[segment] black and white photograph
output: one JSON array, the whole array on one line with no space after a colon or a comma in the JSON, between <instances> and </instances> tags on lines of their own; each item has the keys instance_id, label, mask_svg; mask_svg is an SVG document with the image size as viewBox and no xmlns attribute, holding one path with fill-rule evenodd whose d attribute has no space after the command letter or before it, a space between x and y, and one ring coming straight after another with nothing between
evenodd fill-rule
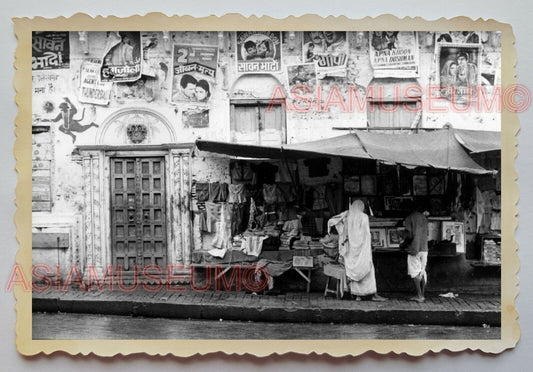
<instances>
[{"instance_id":1,"label":"black and white photograph","mask_svg":"<svg viewBox=\"0 0 533 372\"><path fill-rule=\"evenodd\" d=\"M430 31L378 32L374 31L294 32L294 40L303 41L304 51L290 52L281 31L182 31L152 30L140 39L141 31L115 32L73 29L33 34L33 45L40 45L43 35L64 45L63 63L32 69L32 221L32 340L341 340L500 340L501 334L502 254L501 112L485 107L457 111L448 96L434 97L428 89L437 67L441 85L445 85L443 69L447 66L457 85L477 87L480 76L478 67L486 44L440 42L438 49L420 45L443 34ZM337 76L331 88L339 93L313 100L339 109L328 114L313 104L295 115L287 98L294 86L307 85L314 96L318 74ZM351 55L365 86L353 85L347 75L346 55ZM410 103L373 115L371 110L394 101L379 92L399 92L396 101ZM491 44L490 57L500 66L501 49ZM415 86L422 95L405 97L404 87ZM426 99L437 100L438 111L425 104ZM98 63L115 72L98 74ZM348 126L338 124L340 114L348 116ZM414 101L419 109L414 115L409 111ZM43 56L34 50L33 61ZM359 97L361 90L374 92Z\"/></svg>"}]
</instances>

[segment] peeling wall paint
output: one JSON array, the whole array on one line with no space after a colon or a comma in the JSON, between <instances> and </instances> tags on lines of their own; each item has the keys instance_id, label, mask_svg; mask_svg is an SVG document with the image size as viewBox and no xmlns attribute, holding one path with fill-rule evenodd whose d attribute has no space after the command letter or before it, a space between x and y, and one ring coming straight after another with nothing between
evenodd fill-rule
<instances>
[{"instance_id":1,"label":"peeling wall paint","mask_svg":"<svg viewBox=\"0 0 533 372\"><path fill-rule=\"evenodd\" d=\"M146 83L153 92L152 98L129 93L138 89L134 84L116 83L112 88L109 105L84 104L78 101L82 63L86 60L102 59L106 45L106 32L87 32L88 54L84 53L79 32L70 32L70 68L33 72L32 125L49 125L53 128L52 213L38 212L52 220L62 213L70 214L73 227L77 218L86 219L82 160L76 152L77 146L89 145L124 144L126 122L117 121L109 125L117 130L101 140L102 126L118 113L127 110L143 110L157 112L164 120L153 125L160 129L150 144L181 143L192 143L197 139L220 141L230 141L230 104L239 100L262 99L271 99L272 82L282 84L282 91L288 93L289 87L286 66L302 63L302 32L282 32L282 70L270 75L239 74L236 67L235 32L169 32L167 40L164 32L142 32L145 72L152 74ZM195 103L169 103L169 96L172 86L172 55L165 45L174 43L218 46L218 65L215 85L208 108L209 120L207 127L185 127L182 113L206 107ZM333 129L334 127L363 128L367 127L367 111L344 112L334 105L328 111L286 112L286 139L288 143L297 143L340 135L347 132ZM500 130L501 116L499 112L478 112L475 107L465 112L452 112L452 104L444 98L433 100L436 107L448 110L444 114L423 109L419 128L439 128L451 123L455 128L467 129ZM346 83L358 85L362 94L373 80L374 73L370 64L368 32L347 32L350 47ZM191 161L191 180L201 182L230 182L229 158L197 152ZM423 89L433 83L436 72L435 42L424 31L418 34L419 44L419 77L417 81ZM61 114L60 106L67 96L78 111L74 117L83 126L93 122L100 126L76 134L76 141L58 129L63 121L49 122ZM340 180L341 164L333 158L327 178L308 178L304 164L299 166L301 183L314 184ZM500 62L500 48L482 44L482 62L498 70ZM203 245L197 232L193 232L195 247ZM36 219L34 227L45 220ZM171 126L171 131L162 128L167 124ZM421 101L431 98L424 94ZM79 240L83 242L84 237L81 233ZM174 140L169 133L175 133ZM290 96L287 101L292 104Z\"/></svg>"}]
</instances>

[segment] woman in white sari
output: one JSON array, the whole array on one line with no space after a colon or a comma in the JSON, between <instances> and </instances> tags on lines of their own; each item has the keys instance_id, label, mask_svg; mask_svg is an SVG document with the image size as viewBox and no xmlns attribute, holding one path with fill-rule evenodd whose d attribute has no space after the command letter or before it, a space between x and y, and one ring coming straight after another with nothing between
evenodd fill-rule
<instances>
[{"instance_id":1,"label":"woman in white sari","mask_svg":"<svg viewBox=\"0 0 533 372\"><path fill-rule=\"evenodd\" d=\"M355 200L351 205L349 210L331 218L328 222L328 229L334 226L339 234L339 253L345 267L348 286L352 295L355 295L357 300L361 300L361 296L372 296L372 301L385 301L386 299L378 295L376 285L375 274L372 257L371 238L368 216L364 212L364 203L360 200Z\"/></svg>"}]
</instances>

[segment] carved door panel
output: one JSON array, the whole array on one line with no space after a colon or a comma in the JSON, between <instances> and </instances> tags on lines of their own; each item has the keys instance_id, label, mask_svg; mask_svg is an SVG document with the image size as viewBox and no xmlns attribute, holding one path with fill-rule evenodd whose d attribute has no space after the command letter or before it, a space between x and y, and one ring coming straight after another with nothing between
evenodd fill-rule
<instances>
[{"instance_id":1,"label":"carved door panel","mask_svg":"<svg viewBox=\"0 0 533 372\"><path fill-rule=\"evenodd\" d=\"M111 158L111 223L112 245L112 262L115 267L120 266L124 272L133 271L136 264L139 268L152 264L159 266L164 273L167 259L166 246L165 176L164 158L160 157L132 157L130 158Z\"/></svg>"}]
</instances>

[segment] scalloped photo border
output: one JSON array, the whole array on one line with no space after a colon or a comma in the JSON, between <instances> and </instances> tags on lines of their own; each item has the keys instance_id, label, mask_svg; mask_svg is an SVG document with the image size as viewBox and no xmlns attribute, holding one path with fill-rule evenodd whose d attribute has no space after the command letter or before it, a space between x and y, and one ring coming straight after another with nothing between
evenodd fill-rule
<instances>
[{"instance_id":1,"label":"scalloped photo border","mask_svg":"<svg viewBox=\"0 0 533 372\"><path fill-rule=\"evenodd\" d=\"M446 350L456 352L469 349L490 353L499 353L515 346L520 337L518 314L515 308L515 299L518 294L518 280L517 275L519 268L518 245L515 239L515 232L518 223L516 206L519 196L514 160L517 155L517 142L516 135L520 127L517 114L502 109L502 173L502 237L501 298L501 338L496 340L299 340L200 340L32 340L32 294L19 286L15 286L17 320L16 325L16 345L19 352L24 355L49 354L60 351L73 355L93 353L105 357L138 353L187 357L218 352L237 355L250 354L259 357L288 353L328 355L336 357L361 355L369 350L380 354L393 353L405 353L415 356ZM447 19L426 20L419 17L398 18L392 15L384 15L374 18L352 19L342 16L325 18L315 15L279 19L268 17L246 17L236 14L198 18L190 16L168 16L161 13L150 13L144 16L136 15L127 18L92 16L84 14L76 14L69 18L61 17L50 19L39 17L31 18L13 18L14 29L18 42L14 63L15 71L14 84L18 113L15 120L16 141L14 147L18 177L15 201L17 208L14 218L17 230L16 237L19 244L16 261L27 278L31 277L32 226L31 195L32 184L31 155L31 85L31 41L32 31L119 31L130 30L149 31L219 31L264 30L304 31L315 30L376 31L386 29L405 31L476 30L502 32L501 64L503 87L516 84L515 67L517 58L511 26L492 20L472 20L466 17Z\"/></svg>"}]
</instances>

